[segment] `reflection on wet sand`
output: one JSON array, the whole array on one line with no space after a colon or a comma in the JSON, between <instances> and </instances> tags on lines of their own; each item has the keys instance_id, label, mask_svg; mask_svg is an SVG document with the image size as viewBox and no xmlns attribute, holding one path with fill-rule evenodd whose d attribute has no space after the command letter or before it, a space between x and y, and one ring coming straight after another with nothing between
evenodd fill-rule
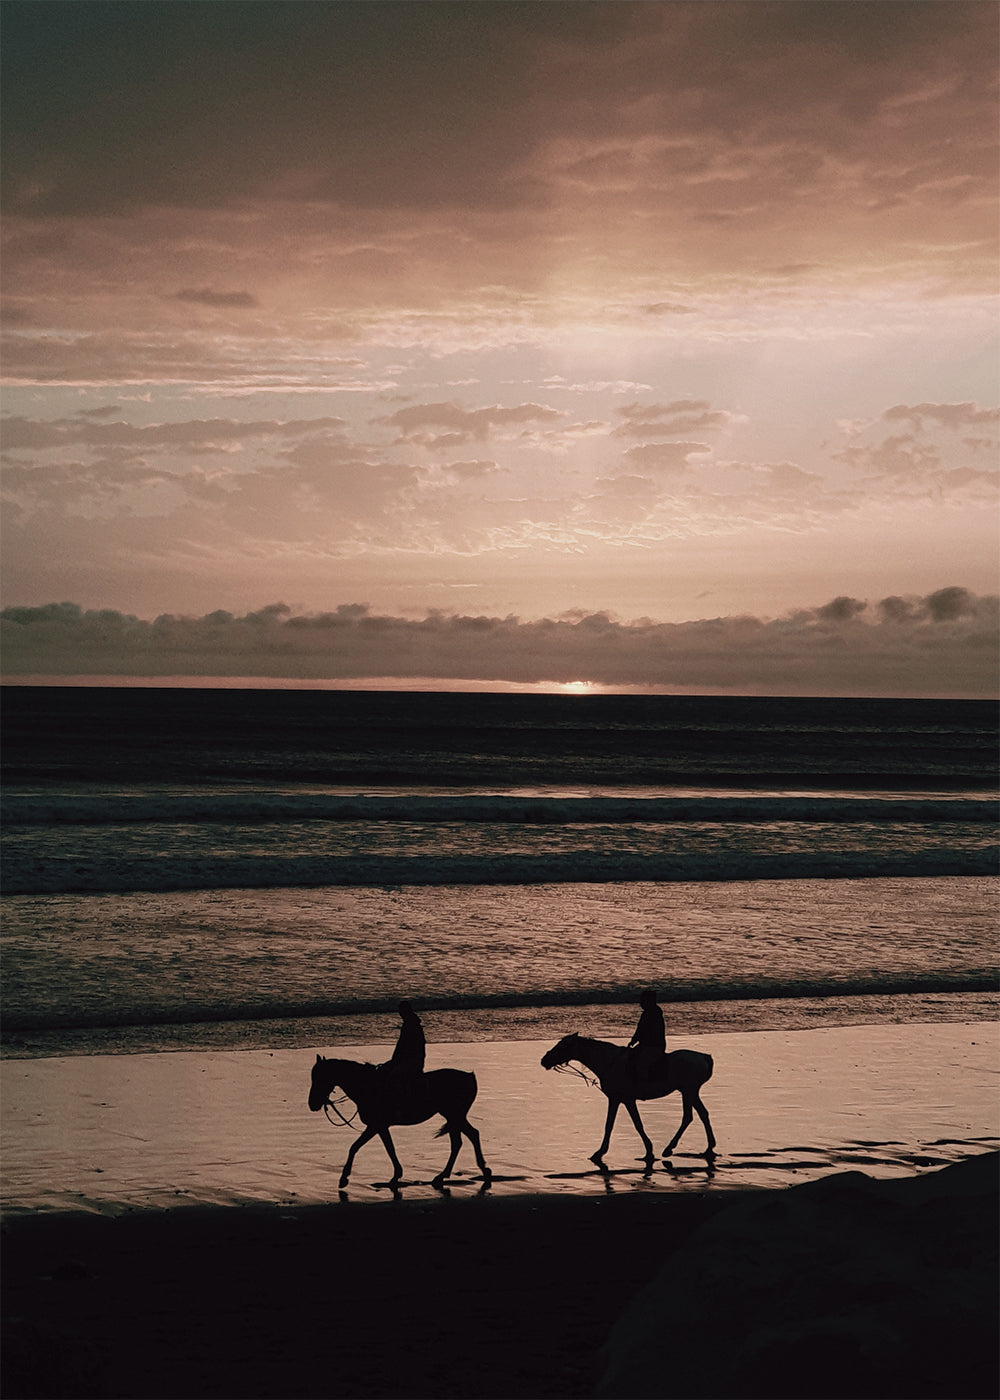
<instances>
[{"instance_id":1,"label":"reflection on wet sand","mask_svg":"<svg viewBox=\"0 0 1000 1400\"><path fill-rule=\"evenodd\" d=\"M480 1091L469 1113L493 1174L491 1196L604 1194L608 1180L620 1191L694 1192L785 1187L848 1169L880 1176L908 1176L995 1148L1000 1140L1000 1111L995 1094L998 1027L979 1023L841 1028L685 1037L685 1046L713 1054L716 1069L708 1088L719 1153L711 1164L696 1153L678 1152L648 1173L636 1159L637 1141L628 1125L613 1139L602 1174L589 1161L605 1119L606 1099L595 1089L545 1073L538 1061L549 1045L535 1041L431 1045L427 1068L447 1065L475 1073ZM309 1205L337 1201L338 1176L356 1130L309 1113L305 1103L314 1051L193 1052L12 1061L1 1064L5 1212L80 1209L113 1214L136 1207L172 1208L198 1203ZM406 1174L399 1188L406 1200L433 1199L442 1164L437 1119L392 1129ZM386 1169L375 1148L360 1156L350 1183L350 1201L387 1201ZM678 1096L643 1104L644 1121L659 1145L677 1122ZM456 1195L475 1194L482 1186L482 1173L459 1157L447 1184ZM385 1060L390 1046L338 1047L358 1060Z\"/></svg>"}]
</instances>

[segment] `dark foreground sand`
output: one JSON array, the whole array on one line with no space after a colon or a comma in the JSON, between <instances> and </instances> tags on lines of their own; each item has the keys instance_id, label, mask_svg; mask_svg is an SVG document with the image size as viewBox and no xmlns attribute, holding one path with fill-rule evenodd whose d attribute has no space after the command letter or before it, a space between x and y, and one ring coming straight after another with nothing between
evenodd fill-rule
<instances>
[{"instance_id":1,"label":"dark foreground sand","mask_svg":"<svg viewBox=\"0 0 1000 1400\"><path fill-rule=\"evenodd\" d=\"M111 1216L60 1213L17 1216L4 1226L4 1398L89 1396L202 1400L208 1397L535 1397L630 1396L983 1398L997 1396L997 1157L991 1153L908 1180L878 1181L850 1172L782 1191L499 1198L467 1196L387 1205L213 1207Z\"/></svg>"}]
</instances>

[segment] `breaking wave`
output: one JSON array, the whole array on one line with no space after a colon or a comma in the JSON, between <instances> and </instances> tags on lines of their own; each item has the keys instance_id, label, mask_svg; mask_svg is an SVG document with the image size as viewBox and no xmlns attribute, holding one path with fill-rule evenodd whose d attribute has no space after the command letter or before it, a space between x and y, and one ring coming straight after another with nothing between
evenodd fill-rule
<instances>
[{"instance_id":1,"label":"breaking wave","mask_svg":"<svg viewBox=\"0 0 1000 1400\"><path fill-rule=\"evenodd\" d=\"M958 796L763 795L614 797L487 794L461 795L383 795L310 792L168 791L110 791L104 788L94 792L7 791L0 802L0 817L4 824L109 824L171 822L257 823L312 820L335 822L363 821L563 824L567 823L710 822L997 822L998 810L995 799Z\"/></svg>"}]
</instances>

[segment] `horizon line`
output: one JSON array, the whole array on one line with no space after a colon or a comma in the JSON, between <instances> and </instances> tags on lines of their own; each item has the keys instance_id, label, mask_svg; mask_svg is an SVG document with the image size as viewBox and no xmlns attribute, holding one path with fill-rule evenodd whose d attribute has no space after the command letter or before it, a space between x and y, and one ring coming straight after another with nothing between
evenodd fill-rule
<instances>
[{"instance_id":1,"label":"horizon line","mask_svg":"<svg viewBox=\"0 0 1000 1400\"><path fill-rule=\"evenodd\" d=\"M419 676L399 677L343 677L323 678L168 674L162 675L15 673L0 675L0 687L73 688L264 690L315 690L319 691L551 695L565 697L616 696L755 699L864 699L883 700L1000 702L1000 693L884 691L799 689L672 686L657 684L610 684L585 680L524 682Z\"/></svg>"}]
</instances>

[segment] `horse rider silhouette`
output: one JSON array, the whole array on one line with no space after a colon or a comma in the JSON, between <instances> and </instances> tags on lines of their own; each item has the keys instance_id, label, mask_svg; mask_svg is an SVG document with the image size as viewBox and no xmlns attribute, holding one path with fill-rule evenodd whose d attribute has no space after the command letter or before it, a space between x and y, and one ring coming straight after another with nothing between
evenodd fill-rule
<instances>
[{"instance_id":1,"label":"horse rider silhouette","mask_svg":"<svg viewBox=\"0 0 1000 1400\"><path fill-rule=\"evenodd\" d=\"M637 1081L647 1081L653 1078L662 1066L666 1052L665 1029L663 1013L656 1000L656 993L651 990L644 990L639 997L639 1004L643 1008L634 1033L628 1044L631 1054L632 1069Z\"/></svg>"},{"instance_id":2,"label":"horse rider silhouette","mask_svg":"<svg viewBox=\"0 0 1000 1400\"><path fill-rule=\"evenodd\" d=\"M401 1001L397 1009L402 1021L396 1045L392 1055L385 1068L387 1072L397 1076L419 1076L424 1072L425 1052L425 1036L421 1022L409 1001Z\"/></svg>"}]
</instances>

